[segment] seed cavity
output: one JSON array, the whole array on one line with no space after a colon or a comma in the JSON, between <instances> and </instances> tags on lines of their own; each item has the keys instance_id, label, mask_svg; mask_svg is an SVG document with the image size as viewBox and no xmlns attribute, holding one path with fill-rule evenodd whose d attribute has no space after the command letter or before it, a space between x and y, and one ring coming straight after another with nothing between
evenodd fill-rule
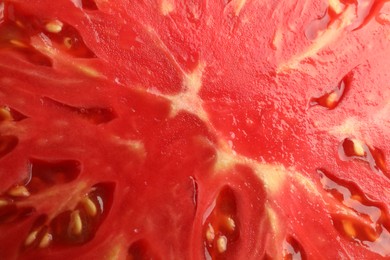
<instances>
[{"instance_id":1,"label":"seed cavity","mask_svg":"<svg viewBox=\"0 0 390 260\"><path fill-rule=\"evenodd\" d=\"M72 113L73 113L83 119L88 121L93 124L99 125L102 124L107 123L115 119L117 116L115 112L112 108L108 107L96 107L90 106L86 107L80 106L72 106L52 99L47 97L42 98L47 105L56 107L60 109L63 109Z\"/></svg>"},{"instance_id":2,"label":"seed cavity","mask_svg":"<svg viewBox=\"0 0 390 260\"><path fill-rule=\"evenodd\" d=\"M312 97L309 102L309 108L319 105L330 110L335 109L338 105L343 97L350 84L350 73L349 73L342 79L334 89L318 97Z\"/></svg>"},{"instance_id":3,"label":"seed cavity","mask_svg":"<svg viewBox=\"0 0 390 260\"><path fill-rule=\"evenodd\" d=\"M93 0L81 0L82 8L88 10L98 10L98 8L95 1Z\"/></svg>"},{"instance_id":4,"label":"seed cavity","mask_svg":"<svg viewBox=\"0 0 390 260\"><path fill-rule=\"evenodd\" d=\"M307 257L302 245L298 242L298 240L293 237L289 235L288 235L283 242L283 258L284 260L293 259L303 259L303 260L307 259Z\"/></svg>"},{"instance_id":5,"label":"seed cavity","mask_svg":"<svg viewBox=\"0 0 390 260\"><path fill-rule=\"evenodd\" d=\"M135 241L129 246L128 250L128 254L126 260L134 260L159 259L166 259L163 257L159 257L155 252L150 243L144 239L140 239Z\"/></svg>"},{"instance_id":6,"label":"seed cavity","mask_svg":"<svg viewBox=\"0 0 390 260\"><path fill-rule=\"evenodd\" d=\"M29 195L31 195L27 188L23 185L17 185L8 190L7 194L13 197L24 198L31 196Z\"/></svg>"},{"instance_id":7,"label":"seed cavity","mask_svg":"<svg viewBox=\"0 0 390 260\"><path fill-rule=\"evenodd\" d=\"M49 188L55 185L59 185L63 184L68 183L76 179L80 173L81 169L81 162L74 160L55 160L49 161L33 158L31 158L29 164L30 162L30 170L28 180L26 186L31 194L35 194L40 193Z\"/></svg>"},{"instance_id":8,"label":"seed cavity","mask_svg":"<svg viewBox=\"0 0 390 260\"><path fill-rule=\"evenodd\" d=\"M203 235L205 250L205 255L206 259L210 257L213 259L219 259L225 251L234 250L233 246L228 247L228 244L232 245L238 240L240 231L238 227L236 198L233 191L230 187L226 186L221 189L221 190L215 201L207 211L208 215L204 216L204 222Z\"/></svg>"},{"instance_id":9,"label":"seed cavity","mask_svg":"<svg viewBox=\"0 0 390 260\"><path fill-rule=\"evenodd\" d=\"M5 135L1 136L0 134L0 158L1 158L12 152L16 147L19 141L19 139L15 136L9 135Z\"/></svg>"},{"instance_id":10,"label":"seed cavity","mask_svg":"<svg viewBox=\"0 0 390 260\"><path fill-rule=\"evenodd\" d=\"M369 164L370 167L374 172L382 174L389 178L390 177L387 171L385 159L383 152L379 148L369 146L359 140L355 139L345 138L341 143L338 150L340 159L344 161L357 160L363 161Z\"/></svg>"},{"instance_id":11,"label":"seed cavity","mask_svg":"<svg viewBox=\"0 0 390 260\"><path fill-rule=\"evenodd\" d=\"M0 124L1 122L12 121L20 121L28 117L19 112L14 109L13 109L8 106L3 106L1 107L0 108Z\"/></svg>"}]
</instances>

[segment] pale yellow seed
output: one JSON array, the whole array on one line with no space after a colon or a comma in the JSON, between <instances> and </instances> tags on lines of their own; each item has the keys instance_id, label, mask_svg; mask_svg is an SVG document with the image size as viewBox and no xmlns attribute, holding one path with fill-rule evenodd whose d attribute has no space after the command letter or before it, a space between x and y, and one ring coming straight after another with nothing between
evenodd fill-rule
<instances>
[{"instance_id":1,"label":"pale yellow seed","mask_svg":"<svg viewBox=\"0 0 390 260\"><path fill-rule=\"evenodd\" d=\"M363 201L362 197L361 196L357 194L353 194L352 196L351 194L351 199L354 200L361 202Z\"/></svg>"},{"instance_id":2,"label":"pale yellow seed","mask_svg":"<svg viewBox=\"0 0 390 260\"><path fill-rule=\"evenodd\" d=\"M83 226L82 221L81 219L79 210L76 210L72 212L70 217L69 230L70 233L76 235L80 235L82 231Z\"/></svg>"},{"instance_id":3,"label":"pale yellow seed","mask_svg":"<svg viewBox=\"0 0 390 260\"><path fill-rule=\"evenodd\" d=\"M342 220L342 224L345 232L349 237L354 238L355 238L357 233L356 232L355 228L354 228L352 223L353 222L349 221L344 220L343 222Z\"/></svg>"},{"instance_id":4,"label":"pale yellow seed","mask_svg":"<svg viewBox=\"0 0 390 260\"><path fill-rule=\"evenodd\" d=\"M78 69L86 75L92 77L99 77L101 75L98 71L91 67L84 65L80 65L79 64Z\"/></svg>"},{"instance_id":5,"label":"pale yellow seed","mask_svg":"<svg viewBox=\"0 0 390 260\"><path fill-rule=\"evenodd\" d=\"M38 230L34 230L36 231L31 232L27 237L25 241L25 246L28 246L32 244L36 239L37 238Z\"/></svg>"},{"instance_id":6,"label":"pale yellow seed","mask_svg":"<svg viewBox=\"0 0 390 260\"><path fill-rule=\"evenodd\" d=\"M27 48L28 46L24 43L18 40L14 39L10 40L9 42L17 47L23 48Z\"/></svg>"},{"instance_id":7,"label":"pale yellow seed","mask_svg":"<svg viewBox=\"0 0 390 260\"><path fill-rule=\"evenodd\" d=\"M8 201L3 199L0 199L0 207L8 205Z\"/></svg>"},{"instance_id":8,"label":"pale yellow seed","mask_svg":"<svg viewBox=\"0 0 390 260\"><path fill-rule=\"evenodd\" d=\"M235 228L235 222L231 217L227 217L225 221L226 221L226 224L229 229L229 230L233 231Z\"/></svg>"},{"instance_id":9,"label":"pale yellow seed","mask_svg":"<svg viewBox=\"0 0 390 260\"><path fill-rule=\"evenodd\" d=\"M95 204L90 198L87 197L82 200L82 203L85 209L88 214L88 215L92 216L96 216L97 212L97 208Z\"/></svg>"},{"instance_id":10,"label":"pale yellow seed","mask_svg":"<svg viewBox=\"0 0 390 260\"><path fill-rule=\"evenodd\" d=\"M22 185L19 185L12 188L8 191L8 195L15 197L27 197L31 195L27 188L26 187Z\"/></svg>"},{"instance_id":11,"label":"pale yellow seed","mask_svg":"<svg viewBox=\"0 0 390 260\"><path fill-rule=\"evenodd\" d=\"M222 253L226 251L227 249L227 238L224 236L220 236L217 241L217 246L218 252Z\"/></svg>"},{"instance_id":12,"label":"pale yellow seed","mask_svg":"<svg viewBox=\"0 0 390 260\"><path fill-rule=\"evenodd\" d=\"M211 243L214 239L215 237L215 233L213 228L211 224L209 224L209 225L206 232L206 237L207 241Z\"/></svg>"},{"instance_id":13,"label":"pale yellow seed","mask_svg":"<svg viewBox=\"0 0 390 260\"><path fill-rule=\"evenodd\" d=\"M0 118L5 121L12 121L13 119L13 118L9 109L2 107L4 108L0 108Z\"/></svg>"},{"instance_id":14,"label":"pale yellow seed","mask_svg":"<svg viewBox=\"0 0 390 260\"><path fill-rule=\"evenodd\" d=\"M354 151L357 156L363 156L365 155L365 151L363 146L361 142L356 140L353 140L353 147Z\"/></svg>"},{"instance_id":15,"label":"pale yellow seed","mask_svg":"<svg viewBox=\"0 0 390 260\"><path fill-rule=\"evenodd\" d=\"M15 22L17 26L21 28L25 28L24 24L19 20L18 20Z\"/></svg>"},{"instance_id":16,"label":"pale yellow seed","mask_svg":"<svg viewBox=\"0 0 390 260\"><path fill-rule=\"evenodd\" d=\"M336 0L329 0L329 5L332 10L337 14L340 14L344 9L344 5L340 2L342 1Z\"/></svg>"},{"instance_id":17,"label":"pale yellow seed","mask_svg":"<svg viewBox=\"0 0 390 260\"><path fill-rule=\"evenodd\" d=\"M42 238L39 245L40 248L45 248L49 246L52 240L52 236L51 234L46 232Z\"/></svg>"},{"instance_id":18,"label":"pale yellow seed","mask_svg":"<svg viewBox=\"0 0 390 260\"><path fill-rule=\"evenodd\" d=\"M329 94L326 100L326 105L329 107L333 106L337 101L338 94L335 92L333 92Z\"/></svg>"},{"instance_id":19,"label":"pale yellow seed","mask_svg":"<svg viewBox=\"0 0 390 260\"><path fill-rule=\"evenodd\" d=\"M55 21L51 21L46 24L45 27L47 31L53 33L57 33L61 32L63 27L63 23L62 22L58 20L53 20Z\"/></svg>"},{"instance_id":20,"label":"pale yellow seed","mask_svg":"<svg viewBox=\"0 0 390 260\"><path fill-rule=\"evenodd\" d=\"M64 44L67 49L70 49L72 46L72 39L69 37L65 37L63 41Z\"/></svg>"},{"instance_id":21,"label":"pale yellow seed","mask_svg":"<svg viewBox=\"0 0 390 260\"><path fill-rule=\"evenodd\" d=\"M373 230L367 227L364 231L365 231L367 236L370 239L368 240L374 241L378 239L378 234Z\"/></svg>"}]
</instances>

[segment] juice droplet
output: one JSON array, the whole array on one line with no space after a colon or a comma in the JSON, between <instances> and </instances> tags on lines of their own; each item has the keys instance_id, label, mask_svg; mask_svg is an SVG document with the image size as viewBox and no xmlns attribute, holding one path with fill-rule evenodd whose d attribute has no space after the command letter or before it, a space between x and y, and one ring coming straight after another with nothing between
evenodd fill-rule
<instances>
[{"instance_id":1,"label":"juice droplet","mask_svg":"<svg viewBox=\"0 0 390 260\"><path fill-rule=\"evenodd\" d=\"M308 26L305 31L305 35L307 39L312 41L316 39L317 37L321 35L323 31L327 28L330 21L330 17L328 11L326 11L325 14L317 19L312 21Z\"/></svg>"},{"instance_id":2,"label":"juice droplet","mask_svg":"<svg viewBox=\"0 0 390 260\"><path fill-rule=\"evenodd\" d=\"M346 18L349 25L346 27L350 30L354 31L362 28L370 22L374 17L380 24L382 20L379 18L380 12L386 2L389 2L389 0L329 0L329 5L326 9L323 15L314 20L310 23L305 31L305 35L308 40L314 40L330 27L332 26L332 24L341 19L343 14L348 7L352 7L356 10L354 16Z\"/></svg>"},{"instance_id":3,"label":"juice droplet","mask_svg":"<svg viewBox=\"0 0 390 260\"><path fill-rule=\"evenodd\" d=\"M389 0L357 0L357 19L352 25L353 30L358 30L362 28L366 25L367 25L374 17L376 21L380 22L379 15L380 17L380 12L386 2L389 2Z\"/></svg>"},{"instance_id":4,"label":"juice droplet","mask_svg":"<svg viewBox=\"0 0 390 260\"><path fill-rule=\"evenodd\" d=\"M379 13L376 17L376 21L382 25L390 25L390 14L386 13Z\"/></svg>"},{"instance_id":5,"label":"juice droplet","mask_svg":"<svg viewBox=\"0 0 390 260\"><path fill-rule=\"evenodd\" d=\"M314 40L318 37L322 35L323 32L329 28L332 24L333 23L339 19L341 15L345 10L348 5L351 4L349 1L329 0L329 5L321 16L311 22L310 22L305 31L305 35L308 40Z\"/></svg>"},{"instance_id":6,"label":"juice droplet","mask_svg":"<svg viewBox=\"0 0 390 260\"><path fill-rule=\"evenodd\" d=\"M389 214L384 205L369 198L355 183L340 179L331 174L323 169L319 169L320 181L325 191L326 191L341 204L344 206L347 212L331 214L332 223L337 231L347 239L358 243L366 247L370 250L384 256L390 256L390 219Z\"/></svg>"},{"instance_id":7,"label":"juice droplet","mask_svg":"<svg viewBox=\"0 0 390 260\"><path fill-rule=\"evenodd\" d=\"M322 169L316 170L319 174L321 183L324 189L328 192L343 205L352 210L361 217L372 223L374 223L380 220L385 212L384 207L380 203L370 200L359 187L355 184L338 178L329 173Z\"/></svg>"}]
</instances>

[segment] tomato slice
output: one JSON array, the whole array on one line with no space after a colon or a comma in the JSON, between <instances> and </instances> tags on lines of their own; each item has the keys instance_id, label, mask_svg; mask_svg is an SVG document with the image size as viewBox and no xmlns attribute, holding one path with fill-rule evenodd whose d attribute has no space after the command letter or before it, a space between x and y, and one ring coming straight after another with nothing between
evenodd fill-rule
<instances>
[{"instance_id":1,"label":"tomato slice","mask_svg":"<svg viewBox=\"0 0 390 260\"><path fill-rule=\"evenodd\" d=\"M388 47L390 6L387 0L369 1L328 1L324 0L289 2L239 0L223 1L127 1L79 0L37 1L3 0L0 6L0 259L334 259L388 259L390 255L390 176L389 169L390 143L390 90L388 68L390 51Z\"/></svg>"}]
</instances>

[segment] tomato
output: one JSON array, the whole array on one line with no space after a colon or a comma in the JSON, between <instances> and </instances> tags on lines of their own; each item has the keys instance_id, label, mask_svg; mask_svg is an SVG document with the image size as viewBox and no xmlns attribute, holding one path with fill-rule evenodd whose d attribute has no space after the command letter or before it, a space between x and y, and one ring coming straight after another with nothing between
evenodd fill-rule
<instances>
[{"instance_id":1,"label":"tomato","mask_svg":"<svg viewBox=\"0 0 390 260\"><path fill-rule=\"evenodd\" d=\"M262 1L240 0L218 1L127 1L79 0L37 1L3 0L0 6L0 259L338 259L390 259L390 176L388 159L390 155L390 59L390 2L383 0L342 1Z\"/></svg>"}]
</instances>

